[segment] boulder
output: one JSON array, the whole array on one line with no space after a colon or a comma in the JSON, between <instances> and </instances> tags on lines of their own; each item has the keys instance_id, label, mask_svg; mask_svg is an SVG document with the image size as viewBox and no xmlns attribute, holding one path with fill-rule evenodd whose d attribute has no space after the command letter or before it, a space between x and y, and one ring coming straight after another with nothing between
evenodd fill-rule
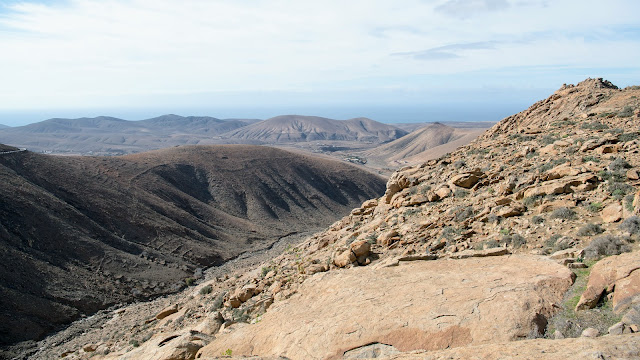
<instances>
[{"instance_id":1,"label":"boulder","mask_svg":"<svg viewBox=\"0 0 640 360\"><path fill-rule=\"evenodd\" d=\"M312 275L319 272L324 272L329 270L328 266L324 264L309 264L305 269L305 274Z\"/></svg>"},{"instance_id":2,"label":"boulder","mask_svg":"<svg viewBox=\"0 0 640 360\"><path fill-rule=\"evenodd\" d=\"M511 205L501 207L501 208L497 209L496 214L498 216L505 218L522 215L526 210L525 206L519 203L512 203Z\"/></svg>"},{"instance_id":3,"label":"boulder","mask_svg":"<svg viewBox=\"0 0 640 360\"><path fill-rule=\"evenodd\" d=\"M604 208L601 213L602 220L607 223L611 223L619 221L622 217L623 213L623 208L621 204L616 202L616 203L611 204Z\"/></svg>"},{"instance_id":4,"label":"boulder","mask_svg":"<svg viewBox=\"0 0 640 360\"><path fill-rule=\"evenodd\" d=\"M451 258L456 259L462 259L475 257L479 257L500 256L505 255L509 253L508 249L503 247L495 247L497 248L492 248L481 250L474 250L470 249L459 252L451 255Z\"/></svg>"},{"instance_id":5,"label":"boulder","mask_svg":"<svg viewBox=\"0 0 640 360\"><path fill-rule=\"evenodd\" d=\"M447 197L452 193L451 189L447 186L442 186L434 191L434 193L440 198L438 199L443 199Z\"/></svg>"},{"instance_id":6,"label":"boulder","mask_svg":"<svg viewBox=\"0 0 640 360\"><path fill-rule=\"evenodd\" d=\"M394 239L397 235L398 237L398 232L395 230L389 230L389 231L382 233L377 239L377 244L381 246L389 246L393 241L393 237Z\"/></svg>"},{"instance_id":7,"label":"boulder","mask_svg":"<svg viewBox=\"0 0 640 360\"><path fill-rule=\"evenodd\" d=\"M640 251L628 253L608 257L595 264L591 270L586 290L583 292L575 310L580 310L589 309L595 307L602 296L613 291L612 305L615 312L619 313L625 310L628 306L632 299L640 294Z\"/></svg>"},{"instance_id":8,"label":"boulder","mask_svg":"<svg viewBox=\"0 0 640 360\"><path fill-rule=\"evenodd\" d=\"M399 351L434 350L460 346L517 340L534 334L543 335L548 318L558 309L551 304L562 302L565 291L572 285L572 272L543 256L514 256L478 259L400 262L399 266L380 268L358 267L345 271L328 272L308 279L298 288L298 294L285 301L274 303L259 323L246 326L231 327L229 332L221 333L196 355L201 358L214 357L232 348L234 355L283 356L293 359L315 359L342 358L345 353L377 343L392 346Z\"/></svg>"},{"instance_id":9,"label":"boulder","mask_svg":"<svg viewBox=\"0 0 640 360\"><path fill-rule=\"evenodd\" d=\"M450 183L457 186L469 189L473 187L481 178L481 173L475 173L465 173L457 175L451 178Z\"/></svg>"},{"instance_id":10,"label":"boulder","mask_svg":"<svg viewBox=\"0 0 640 360\"><path fill-rule=\"evenodd\" d=\"M367 240L359 240L361 241L356 241L352 243L351 242L350 248L351 250L357 258L368 255L370 251L371 245Z\"/></svg>"},{"instance_id":11,"label":"boulder","mask_svg":"<svg viewBox=\"0 0 640 360\"><path fill-rule=\"evenodd\" d=\"M599 332L597 329L590 327L582 331L581 336L584 337L594 338L598 336L599 336Z\"/></svg>"},{"instance_id":12,"label":"boulder","mask_svg":"<svg viewBox=\"0 0 640 360\"><path fill-rule=\"evenodd\" d=\"M627 178L630 180L638 180L640 179L640 175L637 169L629 169L626 173Z\"/></svg>"},{"instance_id":13,"label":"boulder","mask_svg":"<svg viewBox=\"0 0 640 360\"><path fill-rule=\"evenodd\" d=\"M353 252L349 249L344 251L335 257L333 261L334 265L338 267L345 267L351 264L357 260L357 258Z\"/></svg>"}]
</instances>

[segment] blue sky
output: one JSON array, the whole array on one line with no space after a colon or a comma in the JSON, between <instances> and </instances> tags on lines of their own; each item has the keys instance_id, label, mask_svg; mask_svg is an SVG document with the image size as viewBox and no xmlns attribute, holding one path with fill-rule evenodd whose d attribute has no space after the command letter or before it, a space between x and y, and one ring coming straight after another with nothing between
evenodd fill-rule
<instances>
[{"instance_id":1,"label":"blue sky","mask_svg":"<svg viewBox=\"0 0 640 360\"><path fill-rule=\"evenodd\" d=\"M388 1L362 0L339 1L261 0L234 1L228 0L124 0L0 1L0 124L17 125L53 117L111 115L134 119L167 113L196 114L223 117L266 117L287 112L339 117L368 116L382 121L495 120L527 107L566 83L576 83L588 77L604 77L621 87L640 84L640 35L640 2L633 0L406 0Z\"/></svg>"}]
</instances>

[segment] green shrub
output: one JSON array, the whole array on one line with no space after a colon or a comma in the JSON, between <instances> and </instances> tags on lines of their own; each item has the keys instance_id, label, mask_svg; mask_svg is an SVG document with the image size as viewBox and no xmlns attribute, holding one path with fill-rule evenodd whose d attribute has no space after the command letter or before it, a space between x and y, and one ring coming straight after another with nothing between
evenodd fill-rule
<instances>
[{"instance_id":1,"label":"green shrub","mask_svg":"<svg viewBox=\"0 0 640 360\"><path fill-rule=\"evenodd\" d=\"M195 279L193 278L186 278L185 281L186 285L189 286L194 286L195 284Z\"/></svg>"},{"instance_id":2,"label":"green shrub","mask_svg":"<svg viewBox=\"0 0 640 360\"><path fill-rule=\"evenodd\" d=\"M486 241L486 248L495 248L500 246L499 242L495 240L488 240L490 241Z\"/></svg>"},{"instance_id":3,"label":"green shrub","mask_svg":"<svg viewBox=\"0 0 640 360\"><path fill-rule=\"evenodd\" d=\"M540 216L533 216L532 219L533 224L540 224L544 223L544 218Z\"/></svg>"},{"instance_id":4,"label":"green shrub","mask_svg":"<svg viewBox=\"0 0 640 360\"><path fill-rule=\"evenodd\" d=\"M217 295L216 296L213 301L211 306L210 311L215 311L221 308L223 304L225 296L226 296L227 292L225 290Z\"/></svg>"},{"instance_id":5,"label":"green shrub","mask_svg":"<svg viewBox=\"0 0 640 360\"><path fill-rule=\"evenodd\" d=\"M135 348L139 347L140 345L138 341L138 340L133 339L129 341L130 346L131 345Z\"/></svg>"},{"instance_id":6,"label":"green shrub","mask_svg":"<svg viewBox=\"0 0 640 360\"><path fill-rule=\"evenodd\" d=\"M590 212L599 212L602 208L602 203L598 202L591 202L593 203L589 203L589 204L587 207Z\"/></svg>"},{"instance_id":7,"label":"green shrub","mask_svg":"<svg viewBox=\"0 0 640 360\"><path fill-rule=\"evenodd\" d=\"M582 157L582 161L585 162L592 162L599 163L600 161L600 159L598 157L589 155L591 156L586 156Z\"/></svg>"},{"instance_id":8,"label":"green shrub","mask_svg":"<svg viewBox=\"0 0 640 360\"><path fill-rule=\"evenodd\" d=\"M562 219L566 220L573 219L576 217L576 212L573 210L565 207L561 207L557 209L556 209L551 213L550 217L553 219Z\"/></svg>"},{"instance_id":9,"label":"green shrub","mask_svg":"<svg viewBox=\"0 0 640 360\"><path fill-rule=\"evenodd\" d=\"M544 197L540 195L536 195L534 196L530 196L523 199L523 204L528 208L536 205L538 202L540 200Z\"/></svg>"},{"instance_id":10,"label":"green shrub","mask_svg":"<svg viewBox=\"0 0 640 360\"><path fill-rule=\"evenodd\" d=\"M589 223L580 228L577 233L578 236L592 236L600 234L604 232L604 230L599 224L595 224Z\"/></svg>"},{"instance_id":11,"label":"green shrub","mask_svg":"<svg viewBox=\"0 0 640 360\"><path fill-rule=\"evenodd\" d=\"M620 199L623 197L628 193L633 192L634 188L630 185L625 183L617 182L611 182L610 184L609 182L608 190L612 196L617 197L615 198Z\"/></svg>"},{"instance_id":12,"label":"green shrub","mask_svg":"<svg viewBox=\"0 0 640 360\"><path fill-rule=\"evenodd\" d=\"M619 141L624 142L626 142L634 140L640 137L640 133L636 132L632 132L628 133L623 133L618 136Z\"/></svg>"}]
</instances>

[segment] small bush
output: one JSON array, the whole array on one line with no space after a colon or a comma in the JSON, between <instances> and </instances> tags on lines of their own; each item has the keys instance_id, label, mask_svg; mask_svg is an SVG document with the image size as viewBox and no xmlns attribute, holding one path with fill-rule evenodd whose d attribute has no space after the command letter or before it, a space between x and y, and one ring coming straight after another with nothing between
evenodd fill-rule
<instances>
[{"instance_id":1,"label":"small bush","mask_svg":"<svg viewBox=\"0 0 640 360\"><path fill-rule=\"evenodd\" d=\"M502 219L501 217L494 214L490 214L487 218L487 222L491 223L498 224L500 223Z\"/></svg>"},{"instance_id":2,"label":"small bush","mask_svg":"<svg viewBox=\"0 0 640 360\"><path fill-rule=\"evenodd\" d=\"M227 292L225 291L220 293L213 299L212 305L210 309L211 311L215 311L221 308L223 304L224 300L225 295L226 297Z\"/></svg>"},{"instance_id":3,"label":"small bush","mask_svg":"<svg viewBox=\"0 0 640 360\"><path fill-rule=\"evenodd\" d=\"M544 223L544 218L540 216L533 216L532 219L533 224L540 224Z\"/></svg>"},{"instance_id":4,"label":"small bush","mask_svg":"<svg viewBox=\"0 0 640 360\"><path fill-rule=\"evenodd\" d=\"M596 259L604 256L617 255L622 253L631 251L630 246L623 240L615 236L609 235L604 235L593 240L584 250L584 254L585 259Z\"/></svg>"},{"instance_id":5,"label":"small bush","mask_svg":"<svg viewBox=\"0 0 640 360\"><path fill-rule=\"evenodd\" d=\"M590 212L599 212L602 208L602 203L598 202L591 202L593 203L589 203L589 204L587 207Z\"/></svg>"},{"instance_id":6,"label":"small bush","mask_svg":"<svg viewBox=\"0 0 640 360\"><path fill-rule=\"evenodd\" d=\"M523 204L528 208L536 205L540 199L541 200L543 197L544 196L537 195L535 196L530 196L523 199Z\"/></svg>"},{"instance_id":7,"label":"small bush","mask_svg":"<svg viewBox=\"0 0 640 360\"><path fill-rule=\"evenodd\" d=\"M630 106L625 106L618 114L619 117L629 117L633 115L633 108Z\"/></svg>"},{"instance_id":8,"label":"small bush","mask_svg":"<svg viewBox=\"0 0 640 360\"><path fill-rule=\"evenodd\" d=\"M634 132L630 133L623 133L618 136L619 141L624 142L626 142L634 140L640 137L640 133Z\"/></svg>"},{"instance_id":9,"label":"small bush","mask_svg":"<svg viewBox=\"0 0 640 360\"><path fill-rule=\"evenodd\" d=\"M620 229L629 233L633 235L637 235L640 234L640 217L636 216L631 216L623 221L619 226Z\"/></svg>"},{"instance_id":10,"label":"small bush","mask_svg":"<svg viewBox=\"0 0 640 360\"><path fill-rule=\"evenodd\" d=\"M634 188L630 185L625 183L617 182L611 182L608 187L608 191L609 191L611 195L618 199L620 199L624 197L627 193L633 192Z\"/></svg>"},{"instance_id":11,"label":"small bush","mask_svg":"<svg viewBox=\"0 0 640 360\"><path fill-rule=\"evenodd\" d=\"M620 171L626 169L631 168L631 165L623 158L616 158L608 165L609 170L614 171Z\"/></svg>"},{"instance_id":12,"label":"small bush","mask_svg":"<svg viewBox=\"0 0 640 360\"><path fill-rule=\"evenodd\" d=\"M540 142L544 145L548 145L554 143L557 139L557 138L551 135L544 135L540 140Z\"/></svg>"},{"instance_id":13,"label":"small bush","mask_svg":"<svg viewBox=\"0 0 640 360\"><path fill-rule=\"evenodd\" d=\"M135 348L139 347L140 346L138 340L133 339L129 341L129 344L133 346Z\"/></svg>"},{"instance_id":14,"label":"small bush","mask_svg":"<svg viewBox=\"0 0 640 360\"><path fill-rule=\"evenodd\" d=\"M456 220L459 222L461 222L469 218L474 215L474 211L473 207L470 206L465 208L457 214L456 215Z\"/></svg>"},{"instance_id":15,"label":"small bush","mask_svg":"<svg viewBox=\"0 0 640 360\"><path fill-rule=\"evenodd\" d=\"M213 290L213 289L211 285L208 285L200 289L199 293L202 295L210 294Z\"/></svg>"},{"instance_id":16,"label":"small bush","mask_svg":"<svg viewBox=\"0 0 640 360\"><path fill-rule=\"evenodd\" d=\"M453 163L455 169L459 169L465 166L466 166L466 162L463 160L457 160L459 161L455 161L454 164Z\"/></svg>"},{"instance_id":17,"label":"small bush","mask_svg":"<svg viewBox=\"0 0 640 360\"><path fill-rule=\"evenodd\" d=\"M578 230L577 235L580 236L592 236L600 234L604 232L604 230L599 224L595 224L589 223L584 226Z\"/></svg>"},{"instance_id":18,"label":"small bush","mask_svg":"<svg viewBox=\"0 0 640 360\"><path fill-rule=\"evenodd\" d=\"M195 279L193 278L186 278L185 281L186 285L189 286L194 286L195 284Z\"/></svg>"},{"instance_id":19,"label":"small bush","mask_svg":"<svg viewBox=\"0 0 640 360\"><path fill-rule=\"evenodd\" d=\"M454 196L458 198L463 198L465 197L470 193L466 190L457 188L454 192Z\"/></svg>"},{"instance_id":20,"label":"small bush","mask_svg":"<svg viewBox=\"0 0 640 360\"><path fill-rule=\"evenodd\" d=\"M238 308L233 310L232 315L232 319L237 322L245 322L249 319L249 315L246 311L246 309L242 309Z\"/></svg>"},{"instance_id":21,"label":"small bush","mask_svg":"<svg viewBox=\"0 0 640 360\"><path fill-rule=\"evenodd\" d=\"M545 242L545 248L552 249L556 246L557 241L562 237L562 235L556 234L554 235L553 235L548 239Z\"/></svg>"},{"instance_id":22,"label":"small bush","mask_svg":"<svg viewBox=\"0 0 640 360\"><path fill-rule=\"evenodd\" d=\"M499 242L495 240L490 240L485 243L487 249L490 248L495 248L500 246Z\"/></svg>"},{"instance_id":23,"label":"small bush","mask_svg":"<svg viewBox=\"0 0 640 360\"><path fill-rule=\"evenodd\" d=\"M502 242L508 245L510 245L514 248L519 248L526 244L526 239L522 236L518 234L512 234L514 235L510 235L503 237Z\"/></svg>"},{"instance_id":24,"label":"small bush","mask_svg":"<svg viewBox=\"0 0 640 360\"><path fill-rule=\"evenodd\" d=\"M574 219L577 213L573 210L565 207L561 207L557 209L556 209L551 213L550 217L553 219L566 219L564 220Z\"/></svg>"},{"instance_id":25,"label":"small bush","mask_svg":"<svg viewBox=\"0 0 640 360\"><path fill-rule=\"evenodd\" d=\"M609 126L598 121L594 121L589 123L586 122L581 125L582 130L583 129L598 130L604 130L609 128Z\"/></svg>"},{"instance_id":26,"label":"small bush","mask_svg":"<svg viewBox=\"0 0 640 360\"><path fill-rule=\"evenodd\" d=\"M599 163L600 161L601 160L597 157L593 156L584 156L582 159L583 162L592 162Z\"/></svg>"},{"instance_id":27,"label":"small bush","mask_svg":"<svg viewBox=\"0 0 640 360\"><path fill-rule=\"evenodd\" d=\"M634 207L633 203L634 199L634 195L633 194L629 194L624 197L624 201L625 207L628 211L632 212L635 210Z\"/></svg>"}]
</instances>

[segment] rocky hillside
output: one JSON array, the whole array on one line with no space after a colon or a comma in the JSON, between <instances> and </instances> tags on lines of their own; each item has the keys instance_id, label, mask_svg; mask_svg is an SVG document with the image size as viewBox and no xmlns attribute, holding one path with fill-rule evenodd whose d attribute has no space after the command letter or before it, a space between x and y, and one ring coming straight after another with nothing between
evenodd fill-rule
<instances>
[{"instance_id":1,"label":"rocky hillside","mask_svg":"<svg viewBox=\"0 0 640 360\"><path fill-rule=\"evenodd\" d=\"M351 141L381 143L397 139L407 134L404 130L366 118L357 118L344 121L312 116L284 115L272 118L223 135L224 137L233 139L257 141L272 144L276 143L303 142L323 140L340 141Z\"/></svg>"},{"instance_id":2,"label":"rocky hillside","mask_svg":"<svg viewBox=\"0 0 640 360\"><path fill-rule=\"evenodd\" d=\"M0 155L0 295L0 339L3 344L40 337L60 325L113 304L174 292L185 285L185 279L202 277L201 268L221 264L245 252L269 247L281 237L326 226L366 199L384 192L384 180L346 164L265 147L230 145L226 146L187 146L121 157L69 157L41 155L8 147Z\"/></svg>"},{"instance_id":3,"label":"rocky hillside","mask_svg":"<svg viewBox=\"0 0 640 360\"><path fill-rule=\"evenodd\" d=\"M567 85L523 112L504 119L472 143L438 159L398 170L388 181L384 196L369 200L329 227L260 265L229 272L211 271L197 286L181 294L100 314L43 341L30 355L41 358L66 357L76 359L207 359L256 355L260 358L321 359L348 358L437 359L495 358L500 354L505 356L548 359L587 358L640 358L640 176L640 87L620 89L601 79L588 79L576 85Z\"/></svg>"}]
</instances>

